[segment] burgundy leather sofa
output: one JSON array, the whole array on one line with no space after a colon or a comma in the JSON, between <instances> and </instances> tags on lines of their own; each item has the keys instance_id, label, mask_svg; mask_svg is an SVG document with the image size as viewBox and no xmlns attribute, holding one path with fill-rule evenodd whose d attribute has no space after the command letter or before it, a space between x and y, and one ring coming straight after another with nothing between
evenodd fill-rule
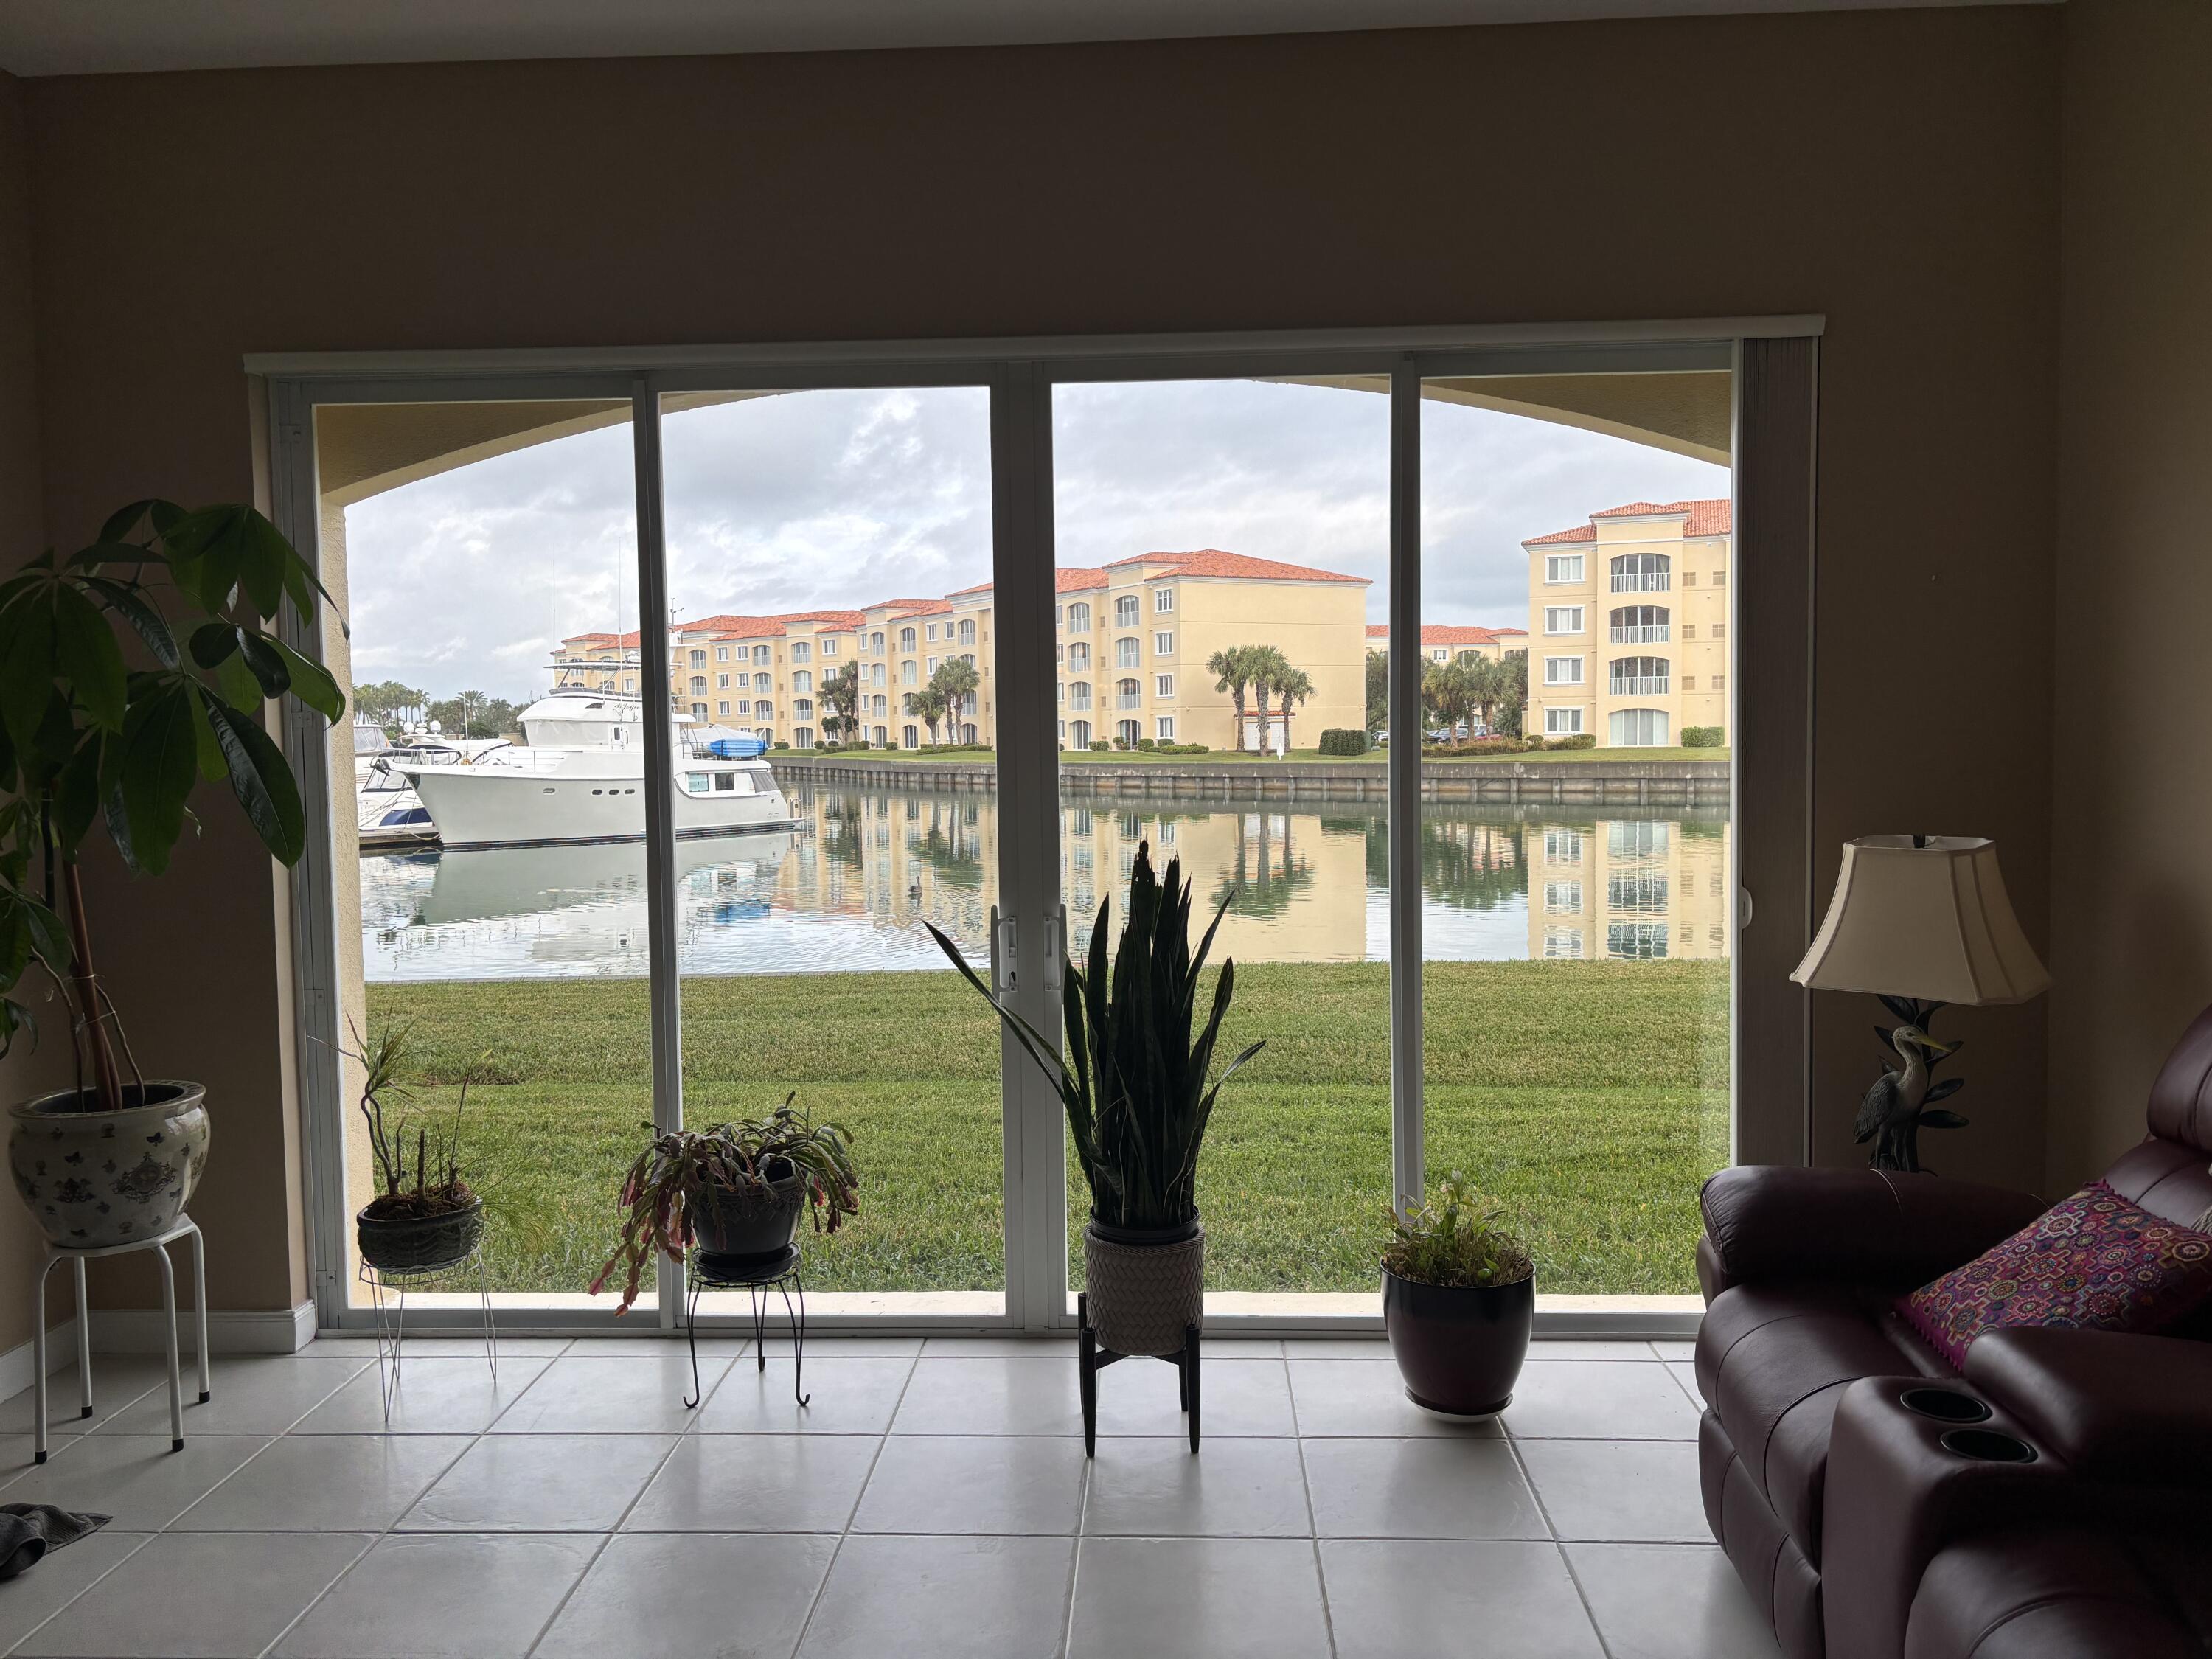
<instances>
[{"instance_id":1,"label":"burgundy leather sofa","mask_svg":"<svg viewBox=\"0 0 2212 1659\"><path fill-rule=\"evenodd\" d=\"M2086 1659L2212 1655L2212 1318L2157 1337L2038 1328L1990 1333L1973 1343L1960 1377L1890 1308L1894 1297L1968 1261L2028 1222L2045 1206L2033 1196L1935 1176L1750 1166L1723 1171L1706 1184L1698 1268L1708 1305L1696 1346L1703 1492L1710 1524L1790 1659ZM2212 1009L2187 1031L2160 1073L2148 1103L2148 1135L2104 1173L2113 1188L2163 1218L2193 1223L2212 1200Z\"/></svg>"}]
</instances>

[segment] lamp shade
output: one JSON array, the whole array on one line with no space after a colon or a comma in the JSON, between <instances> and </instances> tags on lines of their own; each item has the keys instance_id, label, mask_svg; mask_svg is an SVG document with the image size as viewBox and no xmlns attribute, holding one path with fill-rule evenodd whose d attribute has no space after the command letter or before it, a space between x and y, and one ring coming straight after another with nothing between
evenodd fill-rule
<instances>
[{"instance_id":1,"label":"lamp shade","mask_svg":"<svg viewBox=\"0 0 2212 1659\"><path fill-rule=\"evenodd\" d=\"M1875 836L1848 842L1830 908L1808 952L1790 978L1811 988L1862 992L1948 1004L2005 1004L2027 1000L2047 989L2051 978L2021 930L2006 892L1994 843L1986 838Z\"/></svg>"}]
</instances>

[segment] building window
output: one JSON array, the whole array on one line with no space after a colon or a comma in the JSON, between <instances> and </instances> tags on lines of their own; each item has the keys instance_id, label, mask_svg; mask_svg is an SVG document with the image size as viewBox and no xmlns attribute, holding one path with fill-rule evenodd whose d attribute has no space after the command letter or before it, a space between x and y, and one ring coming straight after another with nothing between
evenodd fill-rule
<instances>
[{"instance_id":1,"label":"building window","mask_svg":"<svg viewBox=\"0 0 2212 1659\"><path fill-rule=\"evenodd\" d=\"M1548 607L1545 610L1545 632L1550 635L1576 635L1583 632L1583 607L1579 605Z\"/></svg>"},{"instance_id":2,"label":"building window","mask_svg":"<svg viewBox=\"0 0 2212 1659\"><path fill-rule=\"evenodd\" d=\"M1123 710L1140 708L1142 698L1140 682L1134 678L1123 678L1117 683L1117 708Z\"/></svg>"},{"instance_id":3,"label":"building window","mask_svg":"<svg viewBox=\"0 0 2212 1659\"><path fill-rule=\"evenodd\" d=\"M1645 553L1615 556L1610 562L1612 591L1618 592L1667 591L1670 585L1671 558L1667 555Z\"/></svg>"},{"instance_id":4,"label":"building window","mask_svg":"<svg viewBox=\"0 0 2212 1659\"><path fill-rule=\"evenodd\" d=\"M690 688L693 693L703 693L708 689L706 678L702 674L690 677Z\"/></svg>"},{"instance_id":5,"label":"building window","mask_svg":"<svg viewBox=\"0 0 2212 1659\"><path fill-rule=\"evenodd\" d=\"M976 624L973 618L962 618L957 624L957 643L965 646L973 646L976 640Z\"/></svg>"},{"instance_id":6,"label":"building window","mask_svg":"<svg viewBox=\"0 0 2212 1659\"><path fill-rule=\"evenodd\" d=\"M1068 605L1066 610L1067 629L1070 633L1089 632L1091 626L1091 608L1087 603L1075 603Z\"/></svg>"},{"instance_id":7,"label":"building window","mask_svg":"<svg viewBox=\"0 0 2212 1659\"><path fill-rule=\"evenodd\" d=\"M1686 588L1692 587L1698 585L1697 573L1692 570L1686 570L1682 576L1682 586Z\"/></svg>"},{"instance_id":8,"label":"building window","mask_svg":"<svg viewBox=\"0 0 2212 1659\"><path fill-rule=\"evenodd\" d=\"M909 626L900 630L898 637L898 648L902 653L910 653L915 649L916 643L915 630Z\"/></svg>"},{"instance_id":9,"label":"building window","mask_svg":"<svg viewBox=\"0 0 2212 1659\"><path fill-rule=\"evenodd\" d=\"M1573 929L1547 929L1545 935L1543 951L1544 957L1581 959L1583 955L1583 939L1580 931Z\"/></svg>"},{"instance_id":10,"label":"building window","mask_svg":"<svg viewBox=\"0 0 2212 1659\"><path fill-rule=\"evenodd\" d=\"M730 661L730 647L726 646L716 646L714 649L714 660L719 663Z\"/></svg>"},{"instance_id":11,"label":"building window","mask_svg":"<svg viewBox=\"0 0 2212 1659\"><path fill-rule=\"evenodd\" d=\"M1139 739L1141 733L1139 722L1134 720L1122 720L1116 724L1116 738L1124 748L1133 748Z\"/></svg>"},{"instance_id":12,"label":"building window","mask_svg":"<svg viewBox=\"0 0 2212 1659\"><path fill-rule=\"evenodd\" d=\"M798 671L792 675L790 689L795 694L811 693L813 689L812 676L809 671Z\"/></svg>"},{"instance_id":13,"label":"building window","mask_svg":"<svg viewBox=\"0 0 2212 1659\"><path fill-rule=\"evenodd\" d=\"M1160 631L1154 634L1154 651L1156 655L1169 655L1174 653L1174 634L1170 631Z\"/></svg>"},{"instance_id":14,"label":"building window","mask_svg":"<svg viewBox=\"0 0 2212 1659\"><path fill-rule=\"evenodd\" d=\"M752 711L752 706L750 701L740 699L737 704L737 713L742 716L750 716Z\"/></svg>"},{"instance_id":15,"label":"building window","mask_svg":"<svg viewBox=\"0 0 2212 1659\"><path fill-rule=\"evenodd\" d=\"M1115 667L1127 668L1139 666L1140 660L1141 641L1133 635L1118 639L1115 642Z\"/></svg>"},{"instance_id":16,"label":"building window","mask_svg":"<svg viewBox=\"0 0 2212 1659\"><path fill-rule=\"evenodd\" d=\"M1117 628L1136 627L1139 620L1139 603L1137 595L1130 594L1117 598L1115 605L1115 623Z\"/></svg>"},{"instance_id":17,"label":"building window","mask_svg":"<svg viewBox=\"0 0 2212 1659\"><path fill-rule=\"evenodd\" d=\"M1549 584L1580 583L1584 580L1584 556L1581 554L1547 556L1545 581Z\"/></svg>"},{"instance_id":18,"label":"building window","mask_svg":"<svg viewBox=\"0 0 2212 1659\"><path fill-rule=\"evenodd\" d=\"M715 676L717 690L726 690L730 688L732 677L728 672L721 672Z\"/></svg>"},{"instance_id":19,"label":"building window","mask_svg":"<svg viewBox=\"0 0 2212 1659\"><path fill-rule=\"evenodd\" d=\"M903 685L915 685L918 682L918 674L917 665L910 659L902 662L900 683Z\"/></svg>"},{"instance_id":20,"label":"building window","mask_svg":"<svg viewBox=\"0 0 2212 1659\"><path fill-rule=\"evenodd\" d=\"M1058 739L1062 744L1066 744L1067 734L1067 724L1065 720L1061 720L1057 722L1057 734Z\"/></svg>"},{"instance_id":21,"label":"building window","mask_svg":"<svg viewBox=\"0 0 2212 1659\"><path fill-rule=\"evenodd\" d=\"M1726 581L1726 572L1723 570L1717 570L1711 573L1711 584L1715 586L1724 586Z\"/></svg>"},{"instance_id":22,"label":"building window","mask_svg":"<svg viewBox=\"0 0 2212 1659\"><path fill-rule=\"evenodd\" d=\"M1550 685L1579 684L1583 683L1583 659L1579 656L1546 657L1544 666L1544 684Z\"/></svg>"},{"instance_id":23,"label":"building window","mask_svg":"<svg viewBox=\"0 0 2212 1659\"><path fill-rule=\"evenodd\" d=\"M1158 740L1164 742L1175 741L1175 720L1173 717L1161 716L1155 719L1156 728L1155 736Z\"/></svg>"},{"instance_id":24,"label":"building window","mask_svg":"<svg viewBox=\"0 0 2212 1659\"><path fill-rule=\"evenodd\" d=\"M813 735L811 728L802 726L793 730L793 746L799 749L807 749L813 746Z\"/></svg>"},{"instance_id":25,"label":"building window","mask_svg":"<svg viewBox=\"0 0 2212 1659\"><path fill-rule=\"evenodd\" d=\"M926 624L926 640L930 642L937 642L939 638L939 624L933 622Z\"/></svg>"},{"instance_id":26,"label":"building window","mask_svg":"<svg viewBox=\"0 0 2212 1659\"><path fill-rule=\"evenodd\" d=\"M803 698L794 698L793 704L793 714L795 719L806 719L811 716L813 710L811 699Z\"/></svg>"},{"instance_id":27,"label":"building window","mask_svg":"<svg viewBox=\"0 0 2212 1659\"><path fill-rule=\"evenodd\" d=\"M770 647L765 644L754 647L752 659L756 665L766 665L771 661Z\"/></svg>"},{"instance_id":28,"label":"building window","mask_svg":"<svg viewBox=\"0 0 2212 1659\"><path fill-rule=\"evenodd\" d=\"M1668 926L1664 922L1608 922L1607 927L1607 956L1626 959L1664 958L1668 956Z\"/></svg>"},{"instance_id":29,"label":"building window","mask_svg":"<svg viewBox=\"0 0 2212 1659\"><path fill-rule=\"evenodd\" d=\"M1172 674L1157 674L1155 678L1155 696L1164 698L1174 696L1174 678Z\"/></svg>"},{"instance_id":30,"label":"building window","mask_svg":"<svg viewBox=\"0 0 2212 1659\"><path fill-rule=\"evenodd\" d=\"M1711 628L1710 637L1715 640L1719 640L1726 637L1726 623L1716 623Z\"/></svg>"},{"instance_id":31,"label":"building window","mask_svg":"<svg viewBox=\"0 0 2212 1659\"><path fill-rule=\"evenodd\" d=\"M707 705L703 702L696 702L691 705L691 712L695 718L703 720L707 714Z\"/></svg>"},{"instance_id":32,"label":"building window","mask_svg":"<svg viewBox=\"0 0 2212 1659\"><path fill-rule=\"evenodd\" d=\"M1547 914L1565 915L1580 914L1583 907L1583 884L1578 879L1548 881L1544 887L1545 908Z\"/></svg>"},{"instance_id":33,"label":"building window","mask_svg":"<svg viewBox=\"0 0 2212 1659\"><path fill-rule=\"evenodd\" d=\"M1668 908L1669 882L1663 873L1631 873L1609 876L1607 884L1607 907L1610 910L1663 913Z\"/></svg>"},{"instance_id":34,"label":"building window","mask_svg":"<svg viewBox=\"0 0 2212 1659\"><path fill-rule=\"evenodd\" d=\"M1697 676L1686 675L1681 678L1681 689L1686 692L1695 692L1698 689Z\"/></svg>"},{"instance_id":35,"label":"building window","mask_svg":"<svg viewBox=\"0 0 2212 1659\"><path fill-rule=\"evenodd\" d=\"M1583 709L1579 706L1566 707L1549 707L1545 711L1547 735L1573 735L1582 733Z\"/></svg>"},{"instance_id":36,"label":"building window","mask_svg":"<svg viewBox=\"0 0 2212 1659\"><path fill-rule=\"evenodd\" d=\"M689 665L696 666L703 666L708 659L704 649L695 649L689 652Z\"/></svg>"},{"instance_id":37,"label":"building window","mask_svg":"<svg viewBox=\"0 0 2212 1659\"><path fill-rule=\"evenodd\" d=\"M718 715L726 716L731 714L731 706L729 702L726 700L719 700L716 704L716 711Z\"/></svg>"},{"instance_id":38,"label":"building window","mask_svg":"<svg viewBox=\"0 0 2212 1659\"><path fill-rule=\"evenodd\" d=\"M1067 646L1067 667L1075 672L1087 672L1091 664L1091 648L1087 643L1077 642Z\"/></svg>"},{"instance_id":39,"label":"building window","mask_svg":"<svg viewBox=\"0 0 2212 1659\"><path fill-rule=\"evenodd\" d=\"M789 659L793 664L811 661L811 644L805 641L797 641L791 644Z\"/></svg>"},{"instance_id":40,"label":"building window","mask_svg":"<svg viewBox=\"0 0 2212 1659\"><path fill-rule=\"evenodd\" d=\"M834 637L823 639L819 642L820 653L824 658L838 655L838 641Z\"/></svg>"},{"instance_id":41,"label":"building window","mask_svg":"<svg viewBox=\"0 0 2212 1659\"><path fill-rule=\"evenodd\" d=\"M1666 711L1655 709L1626 709L1613 712L1609 717L1609 741L1614 746L1667 746L1669 742L1669 719Z\"/></svg>"},{"instance_id":42,"label":"building window","mask_svg":"<svg viewBox=\"0 0 2212 1659\"><path fill-rule=\"evenodd\" d=\"M1630 657L1613 659L1609 665L1608 690L1611 696L1667 696L1670 689L1670 665L1668 659L1653 657Z\"/></svg>"},{"instance_id":43,"label":"building window","mask_svg":"<svg viewBox=\"0 0 2212 1659\"><path fill-rule=\"evenodd\" d=\"M1174 594L1172 590L1164 588L1154 591L1155 608L1157 613L1168 613L1174 610Z\"/></svg>"},{"instance_id":44,"label":"building window","mask_svg":"<svg viewBox=\"0 0 2212 1659\"><path fill-rule=\"evenodd\" d=\"M887 684L886 664L876 663L870 665L870 684L873 686L880 687Z\"/></svg>"},{"instance_id":45,"label":"building window","mask_svg":"<svg viewBox=\"0 0 2212 1659\"><path fill-rule=\"evenodd\" d=\"M1580 830L1553 830L1545 833L1545 855L1547 862L1579 864L1583 858L1583 838Z\"/></svg>"},{"instance_id":46,"label":"building window","mask_svg":"<svg viewBox=\"0 0 2212 1659\"><path fill-rule=\"evenodd\" d=\"M1613 608L1609 617L1611 643L1632 644L1668 642L1671 615L1665 606L1636 605ZM1694 627L1685 627L1684 638L1694 637Z\"/></svg>"},{"instance_id":47,"label":"building window","mask_svg":"<svg viewBox=\"0 0 2212 1659\"><path fill-rule=\"evenodd\" d=\"M1717 674L1711 678L1710 688L1712 691L1718 692L1725 690L1725 675Z\"/></svg>"},{"instance_id":48,"label":"building window","mask_svg":"<svg viewBox=\"0 0 2212 1659\"><path fill-rule=\"evenodd\" d=\"M1077 720L1067 726L1070 744L1077 749L1088 749L1091 740L1091 726L1089 721Z\"/></svg>"},{"instance_id":49,"label":"building window","mask_svg":"<svg viewBox=\"0 0 2212 1659\"><path fill-rule=\"evenodd\" d=\"M625 690L635 691L636 688L636 679L635 676L625 676L623 681L623 687Z\"/></svg>"},{"instance_id":50,"label":"building window","mask_svg":"<svg viewBox=\"0 0 2212 1659\"><path fill-rule=\"evenodd\" d=\"M1078 710L1088 710L1091 707L1091 686L1088 682L1078 681L1069 686L1069 703L1072 708Z\"/></svg>"},{"instance_id":51,"label":"building window","mask_svg":"<svg viewBox=\"0 0 2212 1659\"><path fill-rule=\"evenodd\" d=\"M1698 636L1697 624L1686 623L1682 631L1682 636L1685 641L1692 641L1696 640ZM1627 642L1620 641L1616 638L1616 642Z\"/></svg>"},{"instance_id":52,"label":"building window","mask_svg":"<svg viewBox=\"0 0 2212 1659\"><path fill-rule=\"evenodd\" d=\"M753 716L759 720L765 721L772 720L775 714L773 704L766 701L755 702L752 710Z\"/></svg>"},{"instance_id":53,"label":"building window","mask_svg":"<svg viewBox=\"0 0 2212 1659\"><path fill-rule=\"evenodd\" d=\"M1440 664L1447 661L1449 654L1448 650L1442 648L1432 650L1430 654L1432 659Z\"/></svg>"}]
</instances>

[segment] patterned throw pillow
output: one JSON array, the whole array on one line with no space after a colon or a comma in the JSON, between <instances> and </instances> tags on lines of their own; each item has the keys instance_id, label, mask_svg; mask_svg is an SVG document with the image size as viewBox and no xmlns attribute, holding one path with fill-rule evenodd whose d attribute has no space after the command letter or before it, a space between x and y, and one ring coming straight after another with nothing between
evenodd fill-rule
<instances>
[{"instance_id":1,"label":"patterned throw pillow","mask_svg":"<svg viewBox=\"0 0 2212 1659\"><path fill-rule=\"evenodd\" d=\"M2212 1295L2212 1236L2154 1216L2098 1180L1979 1257L1898 1300L1898 1311L1955 1369L1962 1369L1967 1346L1983 1331L2008 1327L2042 1326L2153 1334L2172 1324Z\"/></svg>"}]
</instances>

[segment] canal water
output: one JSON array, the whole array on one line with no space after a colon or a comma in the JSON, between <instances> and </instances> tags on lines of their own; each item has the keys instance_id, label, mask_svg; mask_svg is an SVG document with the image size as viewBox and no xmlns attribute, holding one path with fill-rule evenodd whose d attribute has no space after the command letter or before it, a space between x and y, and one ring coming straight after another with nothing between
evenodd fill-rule
<instances>
[{"instance_id":1,"label":"canal water","mask_svg":"<svg viewBox=\"0 0 2212 1659\"><path fill-rule=\"evenodd\" d=\"M685 975L787 974L944 968L922 922L940 927L979 962L987 953L999 847L995 798L985 793L800 783L790 789L797 830L679 842L677 850L678 958ZM1729 824L1724 807L1501 805L1430 803L1422 807L1419 878L1425 958L1721 958L1727 954ZM1061 884L1076 950L1085 949L1101 900L1119 897L1140 842L1150 842L1156 864L1179 858L1206 908L1231 899L1217 951L1247 961L1349 962L1388 960L1391 883L1384 803L1351 801L1310 805L1214 799L1102 805L1091 798L1061 800ZM643 848L634 844L364 854L361 859L362 955L369 982L646 975L647 912Z\"/></svg>"}]
</instances>

